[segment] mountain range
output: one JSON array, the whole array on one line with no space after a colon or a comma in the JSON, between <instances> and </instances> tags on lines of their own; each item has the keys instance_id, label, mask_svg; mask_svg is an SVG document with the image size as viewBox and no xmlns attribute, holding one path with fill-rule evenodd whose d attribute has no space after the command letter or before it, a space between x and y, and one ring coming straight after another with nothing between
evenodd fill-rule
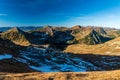
<instances>
[{"instance_id":1,"label":"mountain range","mask_svg":"<svg viewBox=\"0 0 120 80\"><path fill-rule=\"evenodd\" d=\"M119 69L120 65L120 63L119 56L112 56L115 55L119 55L120 49L120 30L118 29L106 28L102 27L98 27L88 26L86 27L78 25L76 26L71 27L73 28L59 27L47 26L38 28L31 30L27 31L29 30L24 31L17 27L12 28L6 31L1 32L0 35L0 58L1 56L0 65L0 71L13 72L37 71L42 72L70 72L93 71L114 70ZM5 68L4 65L11 66L11 68ZM22 67L20 71L18 65ZM15 71L14 69L13 67L15 67Z\"/></svg>"}]
</instances>

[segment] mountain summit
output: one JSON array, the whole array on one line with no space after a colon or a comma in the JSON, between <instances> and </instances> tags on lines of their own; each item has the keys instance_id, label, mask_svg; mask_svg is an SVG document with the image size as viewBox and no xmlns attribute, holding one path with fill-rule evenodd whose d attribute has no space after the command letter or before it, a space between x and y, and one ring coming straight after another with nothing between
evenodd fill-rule
<instances>
[{"instance_id":1,"label":"mountain summit","mask_svg":"<svg viewBox=\"0 0 120 80\"><path fill-rule=\"evenodd\" d=\"M1 38L10 40L14 43L20 45L25 45L23 46L28 45L29 45L29 42L26 37L26 33L18 28L16 27L14 28L13 28L5 32L1 33Z\"/></svg>"}]
</instances>

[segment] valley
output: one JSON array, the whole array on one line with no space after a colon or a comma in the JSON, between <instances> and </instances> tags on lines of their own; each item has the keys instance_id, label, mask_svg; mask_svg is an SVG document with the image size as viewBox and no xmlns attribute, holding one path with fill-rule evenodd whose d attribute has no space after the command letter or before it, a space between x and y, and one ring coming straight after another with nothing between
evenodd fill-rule
<instances>
[{"instance_id":1,"label":"valley","mask_svg":"<svg viewBox=\"0 0 120 80\"><path fill-rule=\"evenodd\" d=\"M102 27L86 26L82 26L78 25L70 28L64 27L45 26L45 27L38 28L31 30L27 29L27 31L22 31L19 27L15 27L7 30L0 33L0 79L5 80L30 80L62 80L80 80L78 79L85 80L120 80L119 76L120 62L120 30L118 29L106 28ZM104 79L99 79L99 77L103 77L103 78ZM104 75L109 76L104 78ZM41 78L40 79L37 77L41 76ZM117 74L113 76L112 75L112 74ZM6 75L1 75L4 74ZM99 75L101 76L96 76ZM49 79L52 78L54 79Z\"/></svg>"}]
</instances>

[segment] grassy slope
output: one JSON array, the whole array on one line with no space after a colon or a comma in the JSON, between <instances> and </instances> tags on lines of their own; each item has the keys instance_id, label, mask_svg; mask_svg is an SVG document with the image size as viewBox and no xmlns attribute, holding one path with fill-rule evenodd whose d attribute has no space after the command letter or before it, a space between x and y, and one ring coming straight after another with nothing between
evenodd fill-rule
<instances>
[{"instance_id":1,"label":"grassy slope","mask_svg":"<svg viewBox=\"0 0 120 80\"><path fill-rule=\"evenodd\" d=\"M105 54L109 55L113 54L113 53L117 55L118 54L120 54L120 37L119 37L115 39L102 44L94 45L90 45L80 44L70 45L66 48L65 52L68 52L80 54L84 53L82 54L87 53L92 53L96 54L94 53L99 54L103 54L107 55Z\"/></svg>"},{"instance_id":2,"label":"grassy slope","mask_svg":"<svg viewBox=\"0 0 120 80\"><path fill-rule=\"evenodd\" d=\"M30 44L25 35L25 34L26 33L21 30L17 28L13 28L9 30L0 34L1 36L1 38L10 40L14 43L18 45L27 46Z\"/></svg>"},{"instance_id":3,"label":"grassy slope","mask_svg":"<svg viewBox=\"0 0 120 80\"><path fill-rule=\"evenodd\" d=\"M94 72L80 72L82 73L77 72L73 73L74 72L68 72L62 73L64 72L49 73L40 73L36 72L30 73L22 73L24 74L16 73L18 74L12 73L0 73L0 79L3 80L120 80L120 70L115 70L117 71L108 71Z\"/></svg>"}]
</instances>

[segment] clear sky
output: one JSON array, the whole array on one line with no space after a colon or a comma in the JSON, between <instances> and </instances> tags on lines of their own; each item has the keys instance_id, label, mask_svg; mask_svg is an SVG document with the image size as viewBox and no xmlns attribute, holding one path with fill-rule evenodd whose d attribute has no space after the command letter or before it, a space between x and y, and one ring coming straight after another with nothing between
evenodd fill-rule
<instances>
[{"instance_id":1,"label":"clear sky","mask_svg":"<svg viewBox=\"0 0 120 80\"><path fill-rule=\"evenodd\" d=\"M69 27L75 25L94 25L98 26L111 27L120 28L120 0L0 0L0 26L15 26L34 25L44 25L63 26L67 26Z\"/></svg>"}]
</instances>

